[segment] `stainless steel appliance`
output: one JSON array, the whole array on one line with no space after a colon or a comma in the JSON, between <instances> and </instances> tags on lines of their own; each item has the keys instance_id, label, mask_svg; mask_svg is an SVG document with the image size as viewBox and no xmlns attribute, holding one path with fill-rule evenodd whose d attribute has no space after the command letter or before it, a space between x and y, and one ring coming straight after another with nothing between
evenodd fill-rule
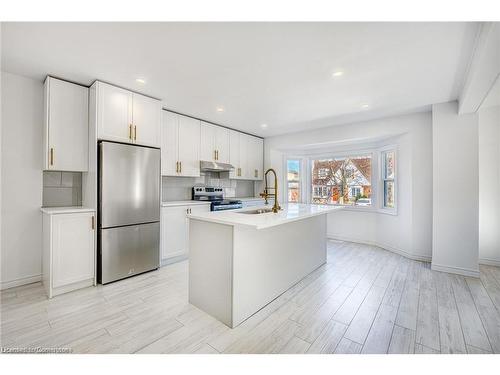
<instances>
[{"instance_id":1,"label":"stainless steel appliance","mask_svg":"<svg viewBox=\"0 0 500 375\"><path fill-rule=\"evenodd\" d=\"M211 211L218 211L225 210L242 208L242 202L239 200L224 199L223 194L223 188L213 187L195 186L192 190L192 199L200 201L211 201Z\"/></svg>"},{"instance_id":2,"label":"stainless steel appliance","mask_svg":"<svg viewBox=\"0 0 500 375\"><path fill-rule=\"evenodd\" d=\"M158 268L159 264L160 210L160 149L154 148L103 141L99 143L99 165L98 240L98 281L104 284Z\"/></svg>"},{"instance_id":3,"label":"stainless steel appliance","mask_svg":"<svg viewBox=\"0 0 500 375\"><path fill-rule=\"evenodd\" d=\"M216 161L202 161L204 160L200 161L200 168L202 171L219 172L228 172L236 168L230 164Z\"/></svg>"}]
</instances>

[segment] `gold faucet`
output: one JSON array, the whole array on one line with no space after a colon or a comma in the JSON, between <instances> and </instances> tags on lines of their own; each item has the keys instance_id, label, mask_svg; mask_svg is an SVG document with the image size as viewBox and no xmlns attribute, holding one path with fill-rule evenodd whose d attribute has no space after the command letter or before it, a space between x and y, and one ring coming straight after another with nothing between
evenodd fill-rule
<instances>
[{"instance_id":1,"label":"gold faucet","mask_svg":"<svg viewBox=\"0 0 500 375\"><path fill-rule=\"evenodd\" d=\"M265 188L263 193L260 193L260 196L265 198L265 203L267 206L268 202L268 197L274 197L274 204L272 208L272 212L274 213L278 213L278 211L282 209L281 208L278 203L278 184L277 177L276 173L274 169L271 168L266 171L264 175L265 183ZM271 171L274 175L274 187L268 187L267 180L267 174ZM269 193L268 190L271 190L270 189L274 190L274 194Z\"/></svg>"}]
</instances>

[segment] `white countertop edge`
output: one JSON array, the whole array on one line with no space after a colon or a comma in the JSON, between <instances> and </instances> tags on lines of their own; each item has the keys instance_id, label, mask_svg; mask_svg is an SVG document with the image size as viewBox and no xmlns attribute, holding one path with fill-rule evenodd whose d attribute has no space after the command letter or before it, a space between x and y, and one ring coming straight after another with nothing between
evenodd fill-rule
<instances>
[{"instance_id":1,"label":"white countertop edge","mask_svg":"<svg viewBox=\"0 0 500 375\"><path fill-rule=\"evenodd\" d=\"M271 213L243 216L230 218L234 214L238 215L238 211L250 211L261 208L270 208L270 204L266 206L259 206L241 209L206 213L188 214L187 217L191 219L233 226L246 226L254 228L258 230L264 229L297 221L312 217L326 214L343 209L343 207L335 206L327 206L321 211L302 213L298 216L292 217L277 217L275 221L264 223L259 223L259 215L276 215ZM305 206L319 206L317 205L302 205ZM231 215L228 219L227 214Z\"/></svg>"},{"instance_id":2,"label":"white countertop edge","mask_svg":"<svg viewBox=\"0 0 500 375\"><path fill-rule=\"evenodd\" d=\"M165 201L161 202L161 207L170 207L179 206L198 205L204 205L212 203L208 201L197 201L189 200L185 200L183 201Z\"/></svg>"},{"instance_id":3,"label":"white countertop edge","mask_svg":"<svg viewBox=\"0 0 500 375\"><path fill-rule=\"evenodd\" d=\"M72 206L68 207L41 207L41 211L46 214L58 214L73 213L94 212L95 212L95 208L76 206Z\"/></svg>"}]
</instances>

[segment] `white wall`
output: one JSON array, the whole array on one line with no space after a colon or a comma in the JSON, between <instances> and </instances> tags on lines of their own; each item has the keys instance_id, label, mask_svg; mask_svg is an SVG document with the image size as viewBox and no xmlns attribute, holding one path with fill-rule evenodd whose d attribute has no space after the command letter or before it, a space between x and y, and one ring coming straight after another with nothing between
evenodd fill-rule
<instances>
[{"instance_id":1,"label":"white wall","mask_svg":"<svg viewBox=\"0 0 500 375\"><path fill-rule=\"evenodd\" d=\"M478 127L477 114L458 115L458 102L453 102L433 105L433 203L433 224L432 269L474 276L478 276L478 233L479 229L478 220L479 206L478 153Z\"/></svg>"},{"instance_id":2,"label":"white wall","mask_svg":"<svg viewBox=\"0 0 500 375\"><path fill-rule=\"evenodd\" d=\"M2 72L1 83L2 122L1 173L2 188L1 227L1 289L39 280L41 272L41 217L40 208L42 200L42 145L43 91L42 82L7 73Z\"/></svg>"},{"instance_id":3,"label":"white wall","mask_svg":"<svg viewBox=\"0 0 500 375\"><path fill-rule=\"evenodd\" d=\"M486 108L479 110L479 262L482 263L500 266L500 106Z\"/></svg>"},{"instance_id":4,"label":"white wall","mask_svg":"<svg viewBox=\"0 0 500 375\"><path fill-rule=\"evenodd\" d=\"M391 143L396 139L398 146L398 215L389 215L374 211L370 212L346 210L329 214L328 233L331 237L375 244L406 255L415 259L430 260L432 237L432 128L431 113L425 112L365 122L330 127L316 130L266 138L265 143L265 168L272 167L276 169L281 183L279 194L284 198L285 192L283 181L284 155L293 153L315 144L330 144L326 148L333 153L341 149L351 148L352 150L362 148L364 143L372 143L376 140L392 138Z\"/></svg>"}]
</instances>

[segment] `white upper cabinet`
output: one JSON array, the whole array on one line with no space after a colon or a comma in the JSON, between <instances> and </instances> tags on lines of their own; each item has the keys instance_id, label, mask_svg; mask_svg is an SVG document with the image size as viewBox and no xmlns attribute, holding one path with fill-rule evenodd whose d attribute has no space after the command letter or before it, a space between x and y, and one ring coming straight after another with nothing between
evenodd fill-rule
<instances>
[{"instance_id":1,"label":"white upper cabinet","mask_svg":"<svg viewBox=\"0 0 500 375\"><path fill-rule=\"evenodd\" d=\"M250 172L248 166L248 140L249 136L243 133L232 130L230 132L230 158L229 162L233 165L235 169L230 172L229 178L234 179L251 179Z\"/></svg>"},{"instance_id":2,"label":"white upper cabinet","mask_svg":"<svg viewBox=\"0 0 500 375\"><path fill-rule=\"evenodd\" d=\"M223 127L210 124L205 122L201 122L201 138L200 159L206 161L216 161L225 163L229 163L230 141L230 130Z\"/></svg>"},{"instance_id":3,"label":"white upper cabinet","mask_svg":"<svg viewBox=\"0 0 500 375\"><path fill-rule=\"evenodd\" d=\"M216 151L217 161L224 163L229 163L229 152L230 148L229 129L217 126L216 125L215 134L215 147Z\"/></svg>"},{"instance_id":4,"label":"white upper cabinet","mask_svg":"<svg viewBox=\"0 0 500 375\"><path fill-rule=\"evenodd\" d=\"M262 180L263 176L263 140L260 138L249 136L248 149L248 155L249 171L250 179L257 180Z\"/></svg>"},{"instance_id":5,"label":"white upper cabinet","mask_svg":"<svg viewBox=\"0 0 500 375\"><path fill-rule=\"evenodd\" d=\"M44 170L74 171L88 172L88 103L89 91L87 87L71 83L47 76L44 86L44 166Z\"/></svg>"},{"instance_id":6,"label":"white upper cabinet","mask_svg":"<svg viewBox=\"0 0 500 375\"><path fill-rule=\"evenodd\" d=\"M138 144L156 147L160 147L161 105L161 101L141 95L133 93L127 90L123 89L101 82L96 82L97 88L97 117L98 139Z\"/></svg>"},{"instance_id":7,"label":"white upper cabinet","mask_svg":"<svg viewBox=\"0 0 500 375\"><path fill-rule=\"evenodd\" d=\"M178 159L180 164L179 167L180 175L185 176L197 177L200 176L200 121L186 116L179 115L178 147L179 153Z\"/></svg>"},{"instance_id":8,"label":"white upper cabinet","mask_svg":"<svg viewBox=\"0 0 500 375\"><path fill-rule=\"evenodd\" d=\"M98 139L130 143L133 141L132 108L132 102L133 94L129 91L107 84L100 82L96 82L97 86L97 96L98 100L97 109Z\"/></svg>"},{"instance_id":9,"label":"white upper cabinet","mask_svg":"<svg viewBox=\"0 0 500 375\"><path fill-rule=\"evenodd\" d=\"M134 141L139 144L152 146L156 147L160 146L161 107L161 102L157 100L138 94L134 93L132 102L133 104L133 108L132 115L133 119L132 123L134 127Z\"/></svg>"},{"instance_id":10,"label":"white upper cabinet","mask_svg":"<svg viewBox=\"0 0 500 375\"><path fill-rule=\"evenodd\" d=\"M162 175L167 176L173 176L178 175L178 135L178 131L179 115L166 111L162 111L161 141L161 167Z\"/></svg>"},{"instance_id":11,"label":"white upper cabinet","mask_svg":"<svg viewBox=\"0 0 500 375\"><path fill-rule=\"evenodd\" d=\"M232 179L255 180L262 180L263 174L263 140L259 138L235 131L231 131L230 136L230 163L236 168L228 175Z\"/></svg>"},{"instance_id":12,"label":"white upper cabinet","mask_svg":"<svg viewBox=\"0 0 500 375\"><path fill-rule=\"evenodd\" d=\"M198 177L200 174L200 121L189 117L180 115L167 111L163 111L161 146L162 150L162 175L167 176L175 176Z\"/></svg>"}]
</instances>

